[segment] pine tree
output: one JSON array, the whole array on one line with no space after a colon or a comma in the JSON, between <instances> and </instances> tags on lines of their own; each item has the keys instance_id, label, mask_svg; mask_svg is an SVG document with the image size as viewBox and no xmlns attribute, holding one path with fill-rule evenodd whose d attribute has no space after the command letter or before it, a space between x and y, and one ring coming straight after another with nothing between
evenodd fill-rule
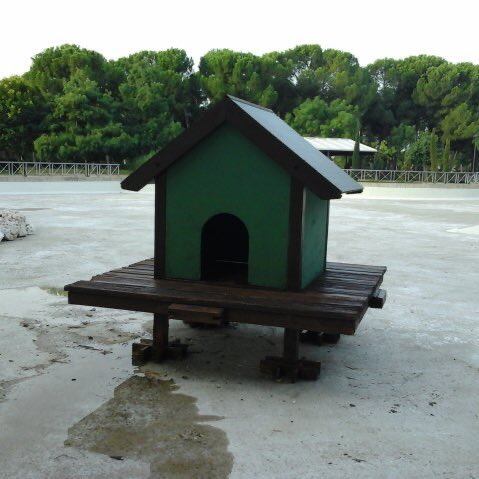
<instances>
[{"instance_id":1,"label":"pine tree","mask_svg":"<svg viewBox=\"0 0 479 479\"><path fill-rule=\"evenodd\" d=\"M451 157L450 142L450 138L446 138L444 148L442 163L442 170L446 172L451 171Z\"/></svg>"},{"instance_id":2,"label":"pine tree","mask_svg":"<svg viewBox=\"0 0 479 479\"><path fill-rule=\"evenodd\" d=\"M435 132L435 129L433 129L431 134L430 137L429 154L430 158L430 170L433 171L437 171L439 166L438 163L438 157L437 144L438 138Z\"/></svg>"},{"instance_id":3,"label":"pine tree","mask_svg":"<svg viewBox=\"0 0 479 479\"><path fill-rule=\"evenodd\" d=\"M359 120L358 122L358 127L356 137L353 154L352 157L352 168L355 169L360 169L361 167L360 146L360 129Z\"/></svg>"}]
</instances>

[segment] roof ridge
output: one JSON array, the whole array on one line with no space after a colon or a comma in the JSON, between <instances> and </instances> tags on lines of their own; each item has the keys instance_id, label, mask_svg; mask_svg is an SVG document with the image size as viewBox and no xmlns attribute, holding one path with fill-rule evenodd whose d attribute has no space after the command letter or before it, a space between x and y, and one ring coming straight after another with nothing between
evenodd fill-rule
<instances>
[{"instance_id":1,"label":"roof ridge","mask_svg":"<svg viewBox=\"0 0 479 479\"><path fill-rule=\"evenodd\" d=\"M230 99L234 101L234 102L238 102L243 103L256 108L264 110L270 112L274 113L274 111L269 108L256 104L251 102L234 96L229 94L225 95Z\"/></svg>"}]
</instances>

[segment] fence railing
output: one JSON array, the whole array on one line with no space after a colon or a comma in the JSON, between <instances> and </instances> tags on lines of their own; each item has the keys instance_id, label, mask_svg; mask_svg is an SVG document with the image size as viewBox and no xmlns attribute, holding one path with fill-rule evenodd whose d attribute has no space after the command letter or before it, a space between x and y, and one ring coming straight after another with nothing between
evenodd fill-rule
<instances>
[{"instance_id":1,"label":"fence railing","mask_svg":"<svg viewBox=\"0 0 479 479\"><path fill-rule=\"evenodd\" d=\"M104 164L82 163L60 163L38 162L12 162L0 161L0 175L15 176L68 176L72 175L77 176L106 176L119 175L120 171L120 164Z\"/></svg>"},{"instance_id":2,"label":"fence railing","mask_svg":"<svg viewBox=\"0 0 479 479\"><path fill-rule=\"evenodd\" d=\"M111 176L120 174L120 164L69 163L29 162L12 162L0 161L0 175L19 176ZM410 183L420 182L425 183L464 184L479 184L479 172L446 172L424 171L382 170L356 169L345 169L347 173L358 181Z\"/></svg>"},{"instance_id":3,"label":"fence railing","mask_svg":"<svg viewBox=\"0 0 479 479\"><path fill-rule=\"evenodd\" d=\"M381 170L353 169L344 170L357 181L412 183L420 182L425 183L461 184L479 184L479 172L446 172L424 171Z\"/></svg>"}]
</instances>

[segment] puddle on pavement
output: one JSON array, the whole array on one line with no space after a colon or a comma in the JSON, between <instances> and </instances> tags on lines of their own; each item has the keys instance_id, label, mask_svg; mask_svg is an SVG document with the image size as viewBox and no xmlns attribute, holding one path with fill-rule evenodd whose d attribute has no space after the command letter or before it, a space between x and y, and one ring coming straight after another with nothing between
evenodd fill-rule
<instances>
[{"instance_id":1,"label":"puddle on pavement","mask_svg":"<svg viewBox=\"0 0 479 479\"><path fill-rule=\"evenodd\" d=\"M179 388L171 381L163 381L149 375L147 377L133 376L115 388L113 398L71 427L65 445L107 455L113 460L134 459L150 464L150 479L168 478L198 478L219 479L229 477L233 464L233 455L227 450L228 442L225 432L213 426L198 424L200 422L221 420L216 416L200 416L196 404L196 398L174 392Z\"/></svg>"}]
</instances>

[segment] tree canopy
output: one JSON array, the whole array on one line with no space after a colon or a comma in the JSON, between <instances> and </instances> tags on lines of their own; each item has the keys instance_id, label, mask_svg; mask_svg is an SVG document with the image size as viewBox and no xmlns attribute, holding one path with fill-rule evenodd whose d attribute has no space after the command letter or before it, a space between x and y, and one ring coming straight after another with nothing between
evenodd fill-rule
<instances>
[{"instance_id":1,"label":"tree canopy","mask_svg":"<svg viewBox=\"0 0 479 479\"><path fill-rule=\"evenodd\" d=\"M335 99L329 104L318 96L314 98L306 100L291 113L286 114L286 120L292 127L306 136L335 137L341 138L342 137L351 138L356 134L357 128L358 109L344 100Z\"/></svg>"},{"instance_id":2,"label":"tree canopy","mask_svg":"<svg viewBox=\"0 0 479 479\"><path fill-rule=\"evenodd\" d=\"M374 164L384 167L421 168L470 168L474 145L479 139L479 66L468 63L452 64L436 56L420 55L399 60L385 58L363 67L351 53L330 49L323 49L318 45L301 45L289 50L258 55L226 49L211 50L202 57L196 70L192 59L184 50L142 51L114 61L107 60L99 53L72 44L45 49L33 57L30 70L23 75L0 80L0 159L40 159L46 161L133 161L159 149L191 124L206 106L223 98L225 94L232 94L272 109L305 136L347 137L373 144L380 149Z\"/></svg>"},{"instance_id":3,"label":"tree canopy","mask_svg":"<svg viewBox=\"0 0 479 479\"><path fill-rule=\"evenodd\" d=\"M22 77L14 76L0 81L0 151L4 151L6 155L16 158L20 158L33 151L33 145L34 141L42 132L40 125L47 113L47 102L39 89Z\"/></svg>"}]
</instances>

